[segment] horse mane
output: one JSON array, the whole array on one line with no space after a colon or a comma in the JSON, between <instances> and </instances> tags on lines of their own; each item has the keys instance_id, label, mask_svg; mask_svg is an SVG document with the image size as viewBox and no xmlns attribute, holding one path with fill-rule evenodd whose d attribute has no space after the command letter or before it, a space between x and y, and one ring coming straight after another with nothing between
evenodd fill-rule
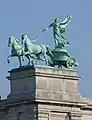
<instances>
[{"instance_id":1,"label":"horse mane","mask_svg":"<svg viewBox=\"0 0 92 120\"><path fill-rule=\"evenodd\" d=\"M30 41L32 42L31 38L26 34L25 34Z\"/></svg>"},{"instance_id":2,"label":"horse mane","mask_svg":"<svg viewBox=\"0 0 92 120\"><path fill-rule=\"evenodd\" d=\"M23 33L24 37L25 35L27 39L32 43L34 43L35 42L37 37L34 39L30 38L26 33Z\"/></svg>"},{"instance_id":3,"label":"horse mane","mask_svg":"<svg viewBox=\"0 0 92 120\"><path fill-rule=\"evenodd\" d=\"M15 38L16 42L20 45L19 41Z\"/></svg>"}]
</instances>

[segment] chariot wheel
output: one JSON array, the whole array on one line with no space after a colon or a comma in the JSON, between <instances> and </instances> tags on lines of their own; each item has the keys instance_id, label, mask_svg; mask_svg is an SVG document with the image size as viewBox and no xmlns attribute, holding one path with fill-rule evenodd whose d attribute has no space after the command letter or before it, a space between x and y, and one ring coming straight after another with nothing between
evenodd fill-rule
<instances>
[{"instance_id":1,"label":"chariot wheel","mask_svg":"<svg viewBox=\"0 0 92 120\"><path fill-rule=\"evenodd\" d=\"M75 62L76 62L74 58L73 57L69 57L66 62L66 64L67 68L71 68L75 67Z\"/></svg>"}]
</instances>

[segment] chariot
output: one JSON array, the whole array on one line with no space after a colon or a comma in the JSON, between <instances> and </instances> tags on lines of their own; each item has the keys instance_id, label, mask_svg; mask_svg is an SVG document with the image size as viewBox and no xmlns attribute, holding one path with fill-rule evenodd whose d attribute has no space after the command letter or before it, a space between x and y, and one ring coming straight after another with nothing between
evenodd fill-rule
<instances>
[{"instance_id":1,"label":"chariot","mask_svg":"<svg viewBox=\"0 0 92 120\"><path fill-rule=\"evenodd\" d=\"M68 50L60 49L62 50L58 49L60 50L56 49L58 50L54 49L52 50L53 56L52 55L51 60L49 64L49 65L54 67L55 66L57 65L58 67L59 68L63 66L66 68L73 68L78 65L78 64L75 59L75 58L70 55L67 51Z\"/></svg>"}]
</instances>

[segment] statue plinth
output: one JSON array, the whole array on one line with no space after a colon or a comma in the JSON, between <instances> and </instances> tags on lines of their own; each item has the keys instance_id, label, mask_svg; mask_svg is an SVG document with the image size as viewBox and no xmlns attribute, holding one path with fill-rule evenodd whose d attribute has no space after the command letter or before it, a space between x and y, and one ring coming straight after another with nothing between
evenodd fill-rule
<instances>
[{"instance_id":1,"label":"statue plinth","mask_svg":"<svg viewBox=\"0 0 92 120\"><path fill-rule=\"evenodd\" d=\"M78 92L78 83L79 77L77 72L72 70L65 70L57 69L49 67L44 67L40 66L38 67L26 67L14 69L10 71L9 70L10 75L11 76L7 77L10 81L11 85L11 91L7 98L10 99L21 99L25 98L29 99L33 101L51 101L55 102L54 101L60 102L58 101L73 101L77 102L80 98L80 96Z\"/></svg>"}]
</instances>

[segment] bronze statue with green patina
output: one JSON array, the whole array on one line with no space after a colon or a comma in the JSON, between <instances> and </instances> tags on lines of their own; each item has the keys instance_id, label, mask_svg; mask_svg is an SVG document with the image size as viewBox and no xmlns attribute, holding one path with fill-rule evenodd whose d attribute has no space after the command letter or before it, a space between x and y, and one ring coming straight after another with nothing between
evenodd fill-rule
<instances>
[{"instance_id":1,"label":"bronze statue with green patina","mask_svg":"<svg viewBox=\"0 0 92 120\"><path fill-rule=\"evenodd\" d=\"M55 48L53 49L50 48L49 45L43 45L45 44L38 45L33 43L32 39L30 39L30 37L26 34L25 33L21 35L21 41L22 39L21 43L23 44L23 48L22 46L16 38L12 37L9 38L8 46L12 48L11 51L11 55L8 56L8 61L9 63L9 58L12 57L17 56L19 60L20 66L22 65L21 60L21 56L23 61L23 56L25 56L28 60L28 65L27 63L28 67L30 65L34 65L34 60L35 58L38 62L38 60L42 60L45 61L45 65L47 65L55 67L57 65L58 67L62 67L63 66L67 68L72 68L78 65L74 57L72 57L69 53L66 48L67 47L69 43L64 35L65 31L66 31L66 27L71 20L72 17L71 16L67 16L63 21L61 21L57 18L54 19L53 23L50 24L47 29L43 29L42 31L47 31L49 27L50 28L53 27L53 35L55 43ZM41 58L43 57L44 59ZM49 58L51 59L48 59Z\"/></svg>"},{"instance_id":2,"label":"bronze statue with green patina","mask_svg":"<svg viewBox=\"0 0 92 120\"><path fill-rule=\"evenodd\" d=\"M61 22L58 18L55 18L53 23L50 24L47 29L43 29L42 31L47 31L49 27L50 28L53 27L53 35L55 43L55 48L62 48L66 47L69 43L66 38L65 38L63 34L65 33L66 27L71 20L72 16L68 16L64 19L65 20Z\"/></svg>"},{"instance_id":3,"label":"bronze statue with green patina","mask_svg":"<svg viewBox=\"0 0 92 120\"><path fill-rule=\"evenodd\" d=\"M9 58L12 57L18 57L20 66L21 68L22 64L21 57L24 62L24 57L23 59L24 55L28 60L28 64L26 65L30 66L28 65L32 65L36 64L32 61L34 61L34 59L41 60L45 61L45 65L48 65L48 57L46 56L53 56L51 49L49 46L50 45L45 45L41 44L41 45L34 44L32 40L29 38L27 34L22 34L21 37L22 41L21 41L24 46L23 48L22 46L19 42L15 37L9 37L8 44L9 47L11 47L11 52L10 56L9 54L7 59L8 63L10 63L10 59ZM43 56L44 58L45 59L41 59L40 56ZM37 62L36 63L37 65Z\"/></svg>"},{"instance_id":4,"label":"bronze statue with green patina","mask_svg":"<svg viewBox=\"0 0 92 120\"><path fill-rule=\"evenodd\" d=\"M11 47L11 54L7 56L9 57L7 59L8 63L10 63L10 57L18 57L19 61L20 67L22 66L21 57L24 62L23 55L24 55L24 51L21 45L18 40L14 37L9 37L8 43L8 47Z\"/></svg>"},{"instance_id":5,"label":"bronze statue with green patina","mask_svg":"<svg viewBox=\"0 0 92 120\"><path fill-rule=\"evenodd\" d=\"M27 34L23 34L21 35L22 43L24 46L24 54L28 59L29 60L28 64L29 66L31 62L33 65L33 60L34 58L38 60L44 60L39 57L42 56L44 57L45 65L48 65L48 57L46 56L53 56L51 49L49 46L50 45L43 45L45 44L38 45L33 43L31 39L29 38Z\"/></svg>"},{"instance_id":6,"label":"bronze statue with green patina","mask_svg":"<svg viewBox=\"0 0 92 120\"><path fill-rule=\"evenodd\" d=\"M67 47L69 43L64 35L65 31L66 31L66 27L69 23L71 20L72 16L68 15L70 16L68 16L62 21L61 21L57 18L55 18L53 22L49 25L47 29L45 29L42 30L43 32L48 30L48 28L51 28L52 26L53 30L53 35L55 43L55 47L52 51L54 57L51 57L51 61L50 66L54 66L58 65L56 66L61 67L63 66L67 68L72 68L76 66L77 64L75 58L72 57L69 53L66 48Z\"/></svg>"}]
</instances>

